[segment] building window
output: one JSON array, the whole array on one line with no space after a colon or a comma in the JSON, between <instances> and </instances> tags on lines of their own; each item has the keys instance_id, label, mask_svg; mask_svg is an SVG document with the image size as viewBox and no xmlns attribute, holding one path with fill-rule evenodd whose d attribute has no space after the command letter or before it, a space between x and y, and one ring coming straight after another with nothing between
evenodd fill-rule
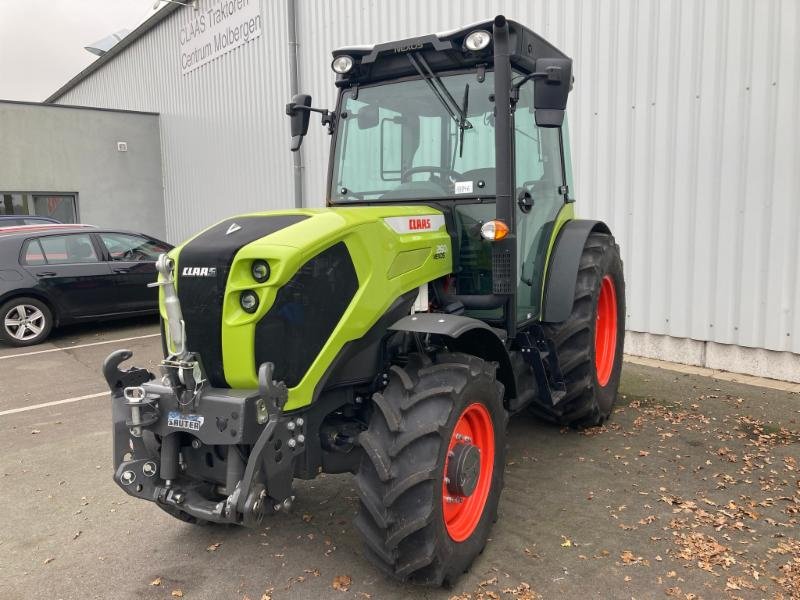
<instances>
[{"instance_id":1,"label":"building window","mask_svg":"<svg viewBox=\"0 0 800 600\"><path fill-rule=\"evenodd\" d=\"M48 217L64 223L77 223L77 215L76 194L49 194L0 192L0 215L15 215Z\"/></svg>"}]
</instances>

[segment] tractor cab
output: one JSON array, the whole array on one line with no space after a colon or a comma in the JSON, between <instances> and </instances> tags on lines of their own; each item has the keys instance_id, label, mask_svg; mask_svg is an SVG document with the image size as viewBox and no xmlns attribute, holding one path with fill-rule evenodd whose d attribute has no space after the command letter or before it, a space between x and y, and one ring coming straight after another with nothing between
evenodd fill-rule
<instances>
[{"instance_id":1,"label":"tractor cab","mask_svg":"<svg viewBox=\"0 0 800 600\"><path fill-rule=\"evenodd\" d=\"M544 39L520 24L500 17L449 32L365 47L349 47L334 51L332 64L339 93L335 111L323 111L323 120L333 135L327 194L328 206L347 206L422 203L444 212L453 247L453 276L437 284L439 294L469 314L513 330L541 316L543 275L554 228L571 217L569 136L561 133L566 127L564 109L572 82L571 60ZM300 94L287 108L293 119L293 148L298 148L307 124L310 97Z\"/></svg>"}]
</instances>

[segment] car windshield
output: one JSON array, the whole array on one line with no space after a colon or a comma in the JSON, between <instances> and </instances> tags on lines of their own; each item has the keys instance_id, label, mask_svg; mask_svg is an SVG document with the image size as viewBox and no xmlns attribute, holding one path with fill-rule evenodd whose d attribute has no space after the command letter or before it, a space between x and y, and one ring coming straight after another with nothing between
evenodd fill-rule
<instances>
[{"instance_id":1,"label":"car windshield","mask_svg":"<svg viewBox=\"0 0 800 600\"><path fill-rule=\"evenodd\" d=\"M494 134L493 73L487 72L480 77L474 72L374 85L344 92L340 110L331 187L331 198L334 203L407 199L489 197L494 195L495 177Z\"/></svg>"}]
</instances>

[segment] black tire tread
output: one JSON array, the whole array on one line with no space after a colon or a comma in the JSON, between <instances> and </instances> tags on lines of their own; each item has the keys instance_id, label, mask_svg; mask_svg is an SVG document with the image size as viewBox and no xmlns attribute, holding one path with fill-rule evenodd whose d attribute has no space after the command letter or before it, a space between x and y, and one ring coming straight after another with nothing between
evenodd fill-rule
<instances>
[{"instance_id":1,"label":"black tire tread","mask_svg":"<svg viewBox=\"0 0 800 600\"><path fill-rule=\"evenodd\" d=\"M594 308L600 284L608 265L618 263L621 278L622 269L618 246L610 234L593 231L587 238L580 261L575 289L572 313L565 322L543 324L544 332L555 344L566 386L566 396L555 407L534 401L528 410L538 417L558 424L578 428L590 427L602 424L609 416L611 411L600 409L595 388L593 357L593 321L596 317ZM621 290L624 303L624 281Z\"/></svg>"},{"instance_id":2,"label":"black tire tread","mask_svg":"<svg viewBox=\"0 0 800 600\"><path fill-rule=\"evenodd\" d=\"M389 372L389 384L380 396L367 431L360 433L359 440L365 451L361 467L355 479L360 498L360 510L354 524L366 542L365 554L385 572L400 580L412 579L422 583L441 585L443 581L457 577L436 543L437 511L435 503L441 501L438 456L443 444L448 442L447 424L460 393L470 383L484 386L488 393L495 393L497 403L502 401L503 387L495 378L496 365L466 354L448 353L439 355L437 363L431 365L414 356L405 367L393 366Z\"/></svg>"}]
</instances>

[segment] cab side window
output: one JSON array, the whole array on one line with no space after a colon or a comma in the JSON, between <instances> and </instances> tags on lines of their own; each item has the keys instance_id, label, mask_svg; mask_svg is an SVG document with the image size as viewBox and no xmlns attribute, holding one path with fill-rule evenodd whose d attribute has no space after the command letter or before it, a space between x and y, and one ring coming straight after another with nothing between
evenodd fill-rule
<instances>
[{"instance_id":1,"label":"cab side window","mask_svg":"<svg viewBox=\"0 0 800 600\"><path fill-rule=\"evenodd\" d=\"M558 128L541 128L536 126L533 108L533 82L527 82L520 90L520 97L514 117L515 127L515 158L517 242L518 256L518 307L517 321L522 322L539 317L546 256L556 218L565 201L562 187L565 181L561 159L561 147Z\"/></svg>"}]
</instances>

